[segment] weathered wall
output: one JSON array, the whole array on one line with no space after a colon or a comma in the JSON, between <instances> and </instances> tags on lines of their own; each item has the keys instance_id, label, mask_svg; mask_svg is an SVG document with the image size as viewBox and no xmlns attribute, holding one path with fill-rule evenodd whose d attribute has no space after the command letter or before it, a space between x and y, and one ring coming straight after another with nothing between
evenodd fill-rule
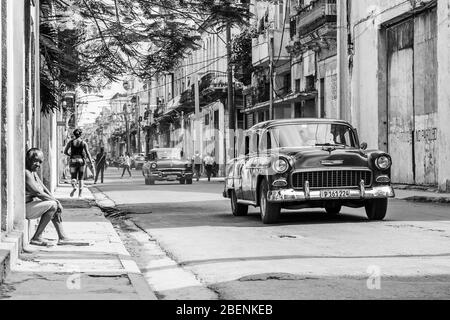
<instances>
[{"instance_id":1,"label":"weathered wall","mask_svg":"<svg viewBox=\"0 0 450 320\"><path fill-rule=\"evenodd\" d=\"M438 70L439 70L437 83L438 89L438 107L439 145L440 152L438 161L439 175L439 186L442 191L450 191L450 125L450 92L449 88L450 80L450 0L438 0L438 29L437 48Z\"/></svg>"},{"instance_id":2,"label":"weathered wall","mask_svg":"<svg viewBox=\"0 0 450 320\"><path fill-rule=\"evenodd\" d=\"M350 90L351 106L349 111L341 110L341 116L350 115L350 120L359 130L362 141L367 141L370 147L387 150L388 144L388 94L389 90L387 82L389 60L386 54L388 47L385 25L404 18L413 9L411 1L358 0L351 2L350 22L354 47L354 55L348 55L346 46L341 46L339 52L339 70L350 70L351 86L347 91L344 84L339 85L339 99L341 109L345 106L346 95ZM450 69L449 56L449 0L438 0L437 32L430 29L434 26L432 18L427 20L416 14L413 67L416 72L414 76L414 96L412 97L415 110L414 115L415 140L414 151L416 155L415 162L416 183L427 184L438 181L442 190L447 188L450 172L448 161L450 157L449 145L450 133L448 126L450 118L448 86ZM339 31L346 20L341 15ZM340 83L345 80L345 74L340 74ZM340 14L347 14L346 9L341 7ZM433 136L430 132L437 132L436 140ZM344 40L344 34L341 33L339 39ZM433 41L437 41L437 45L433 45ZM437 53L432 49L437 47ZM433 60L438 62L433 66Z\"/></svg>"},{"instance_id":3,"label":"weathered wall","mask_svg":"<svg viewBox=\"0 0 450 320\"><path fill-rule=\"evenodd\" d=\"M367 142L371 148L379 148L378 133L379 129L378 126L379 120L378 107L381 99L378 93L379 85L379 72L383 69L379 64L379 59L377 53L381 45L380 42L379 32L382 24L411 10L411 3L403 0L360 0L351 2L351 22L352 37L354 44L353 69L351 88L351 121L359 130L362 140Z\"/></svg>"}]
</instances>

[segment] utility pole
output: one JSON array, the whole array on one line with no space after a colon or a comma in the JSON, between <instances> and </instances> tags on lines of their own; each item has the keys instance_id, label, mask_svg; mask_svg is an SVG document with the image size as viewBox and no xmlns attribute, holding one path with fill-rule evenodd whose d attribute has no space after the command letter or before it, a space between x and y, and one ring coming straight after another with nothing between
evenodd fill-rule
<instances>
[{"instance_id":1,"label":"utility pole","mask_svg":"<svg viewBox=\"0 0 450 320\"><path fill-rule=\"evenodd\" d=\"M138 142L138 144L137 153L141 153L141 122L142 120L140 106L140 98L137 94L136 96L136 100L137 116Z\"/></svg>"},{"instance_id":2,"label":"utility pole","mask_svg":"<svg viewBox=\"0 0 450 320\"><path fill-rule=\"evenodd\" d=\"M267 34L268 32L268 39L269 61L269 75L270 79L269 84L270 82L269 95L269 119L267 120L274 120L273 111L274 89L274 83L273 79L274 73L274 63L273 44L271 36L271 24L269 24Z\"/></svg>"},{"instance_id":3,"label":"utility pole","mask_svg":"<svg viewBox=\"0 0 450 320\"><path fill-rule=\"evenodd\" d=\"M127 106L126 102L123 107L124 119L125 119L126 131L127 145L126 147L127 153L130 153L130 142L131 144L130 137L129 127L128 118L128 113Z\"/></svg>"},{"instance_id":4,"label":"utility pole","mask_svg":"<svg viewBox=\"0 0 450 320\"><path fill-rule=\"evenodd\" d=\"M235 120L235 108L233 98L233 86L234 88L233 79L231 59L232 52L231 43L231 27L228 21L226 28L227 57L227 67L228 65L227 72L228 83L227 94L227 105L229 120L229 145L230 159L235 158L235 131L236 127ZM226 154L225 159L226 161Z\"/></svg>"}]
</instances>

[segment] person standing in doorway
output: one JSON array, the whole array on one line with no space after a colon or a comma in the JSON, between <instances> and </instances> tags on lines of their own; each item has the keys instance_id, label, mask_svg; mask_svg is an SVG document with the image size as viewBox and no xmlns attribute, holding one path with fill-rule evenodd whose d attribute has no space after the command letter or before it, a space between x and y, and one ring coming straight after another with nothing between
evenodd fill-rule
<instances>
[{"instance_id":1,"label":"person standing in doorway","mask_svg":"<svg viewBox=\"0 0 450 320\"><path fill-rule=\"evenodd\" d=\"M195 173L197 177L197 181L199 181L201 173L202 159L201 155L200 155L199 151L196 151L194 157L193 155L192 161L194 165L194 167Z\"/></svg>"},{"instance_id":2,"label":"person standing in doorway","mask_svg":"<svg viewBox=\"0 0 450 320\"><path fill-rule=\"evenodd\" d=\"M132 176L130 168L131 164L131 160L130 156L128 152L127 151L124 155L123 160L123 170L121 178L123 178L125 171L129 171L128 172L131 179Z\"/></svg>"},{"instance_id":3,"label":"person standing in doorway","mask_svg":"<svg viewBox=\"0 0 450 320\"><path fill-rule=\"evenodd\" d=\"M205 170L208 178L208 181L210 181L213 169L214 162L215 162L213 157L212 157L210 153L208 153L206 157L204 159Z\"/></svg>"},{"instance_id":4,"label":"person standing in doorway","mask_svg":"<svg viewBox=\"0 0 450 320\"><path fill-rule=\"evenodd\" d=\"M103 185L104 179L104 172L106 168L106 154L103 147L100 148L100 153L97 154L95 162L96 162L96 173L94 183L95 184L97 183L99 175L100 175L101 180L100 180Z\"/></svg>"},{"instance_id":5,"label":"person standing in doorway","mask_svg":"<svg viewBox=\"0 0 450 320\"><path fill-rule=\"evenodd\" d=\"M88 144L81 139L82 133L82 129L75 129L73 133L74 139L69 142L66 146L64 152L65 155L69 156L69 163L71 178L71 182L73 189L70 195L72 198L77 190L77 181L78 183L78 196L82 198L82 193L84 185L84 175L86 164L85 158L87 157L91 164L95 163L94 162L88 149ZM94 165L92 166L94 171L95 171ZM95 172L92 173L95 175Z\"/></svg>"}]
</instances>

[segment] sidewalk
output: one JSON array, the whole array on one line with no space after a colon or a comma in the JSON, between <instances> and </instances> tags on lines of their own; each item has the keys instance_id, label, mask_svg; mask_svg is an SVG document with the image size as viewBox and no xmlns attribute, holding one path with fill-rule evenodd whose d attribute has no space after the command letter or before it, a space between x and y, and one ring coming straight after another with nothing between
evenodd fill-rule
<instances>
[{"instance_id":1,"label":"sidewalk","mask_svg":"<svg viewBox=\"0 0 450 320\"><path fill-rule=\"evenodd\" d=\"M437 189L425 187L418 186L400 185L394 185L395 192L396 196L396 199L402 200L419 202L440 203L450 203L450 193L441 193L437 191Z\"/></svg>"},{"instance_id":2,"label":"sidewalk","mask_svg":"<svg viewBox=\"0 0 450 320\"><path fill-rule=\"evenodd\" d=\"M152 292L137 266L128 253L112 225L98 208L94 206L95 202L92 194L88 189L84 189L84 199L69 198L70 186L63 186L58 189L55 194L61 201L64 207L63 223L67 234L73 239L85 242L91 242L91 246L78 247L74 246L64 246L40 247L29 245L25 248L26 253L22 253L19 260L0 287L0 299L9 299L54 300L58 299L79 300L129 300L156 300L156 296ZM43 238L56 240L57 236L53 226L48 226Z\"/></svg>"}]
</instances>

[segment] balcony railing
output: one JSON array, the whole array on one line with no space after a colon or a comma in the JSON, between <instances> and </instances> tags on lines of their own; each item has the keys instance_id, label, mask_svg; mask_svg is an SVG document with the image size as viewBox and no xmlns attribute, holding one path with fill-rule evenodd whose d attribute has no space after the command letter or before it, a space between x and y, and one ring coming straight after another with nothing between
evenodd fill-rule
<instances>
[{"instance_id":1,"label":"balcony railing","mask_svg":"<svg viewBox=\"0 0 450 320\"><path fill-rule=\"evenodd\" d=\"M270 33L274 34L271 37L266 34L262 34L252 40L252 62L254 66L260 66L265 67L269 66L270 59L269 48L270 48L269 43L270 39L273 39L273 52L275 67L279 65L283 65L285 61L290 59L290 56L286 49L289 43L289 31L287 27L283 36L282 30L274 30Z\"/></svg>"},{"instance_id":2,"label":"balcony railing","mask_svg":"<svg viewBox=\"0 0 450 320\"><path fill-rule=\"evenodd\" d=\"M315 0L311 4L300 9L297 15L296 20L296 25L299 38L300 37L304 36L319 28L327 23L336 23L337 19L337 7L336 0Z\"/></svg>"}]
</instances>

